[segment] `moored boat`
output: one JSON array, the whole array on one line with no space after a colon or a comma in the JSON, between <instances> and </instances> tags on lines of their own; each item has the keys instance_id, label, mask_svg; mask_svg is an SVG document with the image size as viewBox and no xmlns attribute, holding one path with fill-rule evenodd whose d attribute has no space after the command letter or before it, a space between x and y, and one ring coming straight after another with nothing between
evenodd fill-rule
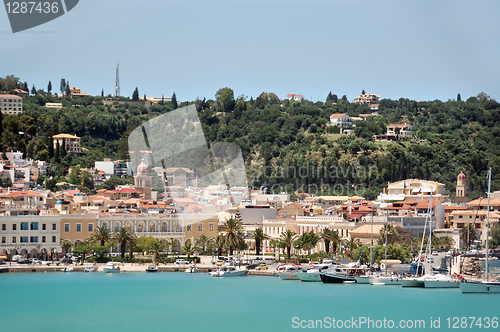
<instances>
[{"instance_id":1,"label":"moored boat","mask_svg":"<svg viewBox=\"0 0 500 332\"><path fill-rule=\"evenodd\" d=\"M333 264L318 264L311 267L306 271L297 272L297 275L300 280L300 281L307 282L321 282L320 273L325 271L329 268L333 267Z\"/></svg>"},{"instance_id":2,"label":"moored boat","mask_svg":"<svg viewBox=\"0 0 500 332\"><path fill-rule=\"evenodd\" d=\"M97 266L87 266L86 268L85 266L84 272L97 272L98 269Z\"/></svg>"},{"instance_id":3,"label":"moored boat","mask_svg":"<svg viewBox=\"0 0 500 332\"><path fill-rule=\"evenodd\" d=\"M369 282L372 286L374 284L378 284L382 283L386 285L401 285L401 279L399 276L391 275L384 275L380 276L369 277Z\"/></svg>"},{"instance_id":4,"label":"moored boat","mask_svg":"<svg viewBox=\"0 0 500 332\"><path fill-rule=\"evenodd\" d=\"M145 271L148 272L157 272L158 270L158 269L157 265L153 264L150 264L146 269Z\"/></svg>"},{"instance_id":5,"label":"moored boat","mask_svg":"<svg viewBox=\"0 0 500 332\"><path fill-rule=\"evenodd\" d=\"M247 271L247 270L242 269L238 269L234 267L230 266L221 266L221 267L209 273L211 276L216 277L233 277L242 276L246 275Z\"/></svg>"},{"instance_id":6,"label":"moored boat","mask_svg":"<svg viewBox=\"0 0 500 332\"><path fill-rule=\"evenodd\" d=\"M103 269L104 272L107 273L118 273L120 272L120 268L117 263L113 262L108 262L104 268Z\"/></svg>"},{"instance_id":7,"label":"moored boat","mask_svg":"<svg viewBox=\"0 0 500 332\"><path fill-rule=\"evenodd\" d=\"M360 267L358 263L350 263L346 265L337 266L319 274L323 283L343 283L346 281L356 281L356 277L365 275L368 268L364 265Z\"/></svg>"},{"instance_id":8,"label":"moored boat","mask_svg":"<svg viewBox=\"0 0 500 332\"><path fill-rule=\"evenodd\" d=\"M277 272L277 276L278 276L283 280L300 280L300 279L298 275L299 272L304 272L302 268L302 266L292 265L284 265L280 267L279 267Z\"/></svg>"}]
</instances>

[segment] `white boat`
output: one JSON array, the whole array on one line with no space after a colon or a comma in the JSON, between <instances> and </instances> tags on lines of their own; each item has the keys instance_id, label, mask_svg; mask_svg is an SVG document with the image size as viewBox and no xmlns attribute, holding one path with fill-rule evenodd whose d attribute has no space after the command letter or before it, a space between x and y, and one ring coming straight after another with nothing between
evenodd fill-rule
<instances>
[{"instance_id":1,"label":"white boat","mask_svg":"<svg viewBox=\"0 0 500 332\"><path fill-rule=\"evenodd\" d=\"M462 293L500 293L500 282L493 282L489 281L489 249L490 221L489 222L490 213L491 179L491 166L489 170L488 193L487 216L487 230L486 239L485 274L486 280L481 281L477 282L464 282L459 285L460 289Z\"/></svg>"},{"instance_id":2,"label":"white boat","mask_svg":"<svg viewBox=\"0 0 500 332\"><path fill-rule=\"evenodd\" d=\"M107 273L118 273L120 272L120 268L117 263L113 262L108 262L104 268L103 269L104 272Z\"/></svg>"},{"instance_id":3,"label":"white boat","mask_svg":"<svg viewBox=\"0 0 500 332\"><path fill-rule=\"evenodd\" d=\"M73 272L74 270L74 268L72 267L65 267L60 270L62 272Z\"/></svg>"},{"instance_id":4,"label":"white boat","mask_svg":"<svg viewBox=\"0 0 500 332\"><path fill-rule=\"evenodd\" d=\"M406 277L408 278L403 278L401 281L401 286L404 287L425 287L425 281L420 278L422 277Z\"/></svg>"},{"instance_id":5,"label":"white boat","mask_svg":"<svg viewBox=\"0 0 500 332\"><path fill-rule=\"evenodd\" d=\"M145 271L148 272L157 272L158 270L158 269L157 265L153 264L150 264L146 269Z\"/></svg>"},{"instance_id":6,"label":"white boat","mask_svg":"<svg viewBox=\"0 0 500 332\"><path fill-rule=\"evenodd\" d=\"M331 264L316 264L305 271L297 272L297 275L300 280L300 281L307 282L321 282L320 273L325 271L329 268L333 267L335 265Z\"/></svg>"},{"instance_id":7,"label":"white boat","mask_svg":"<svg viewBox=\"0 0 500 332\"><path fill-rule=\"evenodd\" d=\"M457 278L448 275L444 275L438 274L431 277L426 278L424 282L425 286L425 288L458 288L461 281Z\"/></svg>"},{"instance_id":8,"label":"white boat","mask_svg":"<svg viewBox=\"0 0 500 332\"><path fill-rule=\"evenodd\" d=\"M362 265L360 266L358 262L352 262L354 263L349 263L345 265L338 266L328 269L325 273L321 272L320 276L323 283L343 283L346 281L356 281L356 277L365 275L368 269L366 265Z\"/></svg>"},{"instance_id":9,"label":"white boat","mask_svg":"<svg viewBox=\"0 0 500 332\"><path fill-rule=\"evenodd\" d=\"M300 280L299 276L298 275L299 272L303 272L303 270L302 266L292 265L283 265L278 268L277 275L278 276L283 280Z\"/></svg>"},{"instance_id":10,"label":"white boat","mask_svg":"<svg viewBox=\"0 0 500 332\"><path fill-rule=\"evenodd\" d=\"M369 283L372 285L376 284L380 284L382 283L386 285L401 285L401 279L399 276L393 275L382 275L380 276L375 276L369 277Z\"/></svg>"},{"instance_id":11,"label":"white boat","mask_svg":"<svg viewBox=\"0 0 500 332\"><path fill-rule=\"evenodd\" d=\"M97 272L98 269L97 266L89 266L91 267L87 266L89 267L85 267L84 272Z\"/></svg>"},{"instance_id":12,"label":"white boat","mask_svg":"<svg viewBox=\"0 0 500 332\"><path fill-rule=\"evenodd\" d=\"M216 277L231 277L244 276L247 272L247 270L242 269L238 269L234 267L230 266L221 266L221 267L209 273L211 276Z\"/></svg>"},{"instance_id":13,"label":"white boat","mask_svg":"<svg viewBox=\"0 0 500 332\"><path fill-rule=\"evenodd\" d=\"M361 275L363 276L356 276L355 279L358 284L369 284L369 280L370 276L366 275Z\"/></svg>"},{"instance_id":14,"label":"white boat","mask_svg":"<svg viewBox=\"0 0 500 332\"><path fill-rule=\"evenodd\" d=\"M196 266L191 266L187 268L186 267L185 273L196 273L198 271Z\"/></svg>"}]
</instances>

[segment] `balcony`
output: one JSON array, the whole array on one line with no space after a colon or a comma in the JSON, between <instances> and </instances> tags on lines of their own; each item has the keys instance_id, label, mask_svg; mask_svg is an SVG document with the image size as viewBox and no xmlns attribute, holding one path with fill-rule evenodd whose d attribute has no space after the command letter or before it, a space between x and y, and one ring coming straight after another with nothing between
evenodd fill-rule
<instances>
[{"instance_id":1,"label":"balcony","mask_svg":"<svg viewBox=\"0 0 500 332\"><path fill-rule=\"evenodd\" d=\"M136 235L140 237L140 236L144 236L149 237L147 236L160 237L179 237L184 238L185 234L184 232L135 232Z\"/></svg>"}]
</instances>

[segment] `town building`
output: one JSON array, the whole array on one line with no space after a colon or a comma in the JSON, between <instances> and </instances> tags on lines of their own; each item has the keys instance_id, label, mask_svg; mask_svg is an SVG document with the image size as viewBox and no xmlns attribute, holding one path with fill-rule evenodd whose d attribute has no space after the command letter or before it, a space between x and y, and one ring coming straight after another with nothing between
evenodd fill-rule
<instances>
[{"instance_id":1,"label":"town building","mask_svg":"<svg viewBox=\"0 0 500 332\"><path fill-rule=\"evenodd\" d=\"M67 134L61 133L62 134L54 135L53 137L53 141L54 149L65 144L65 150L70 153L75 154L82 154L81 150L80 143L81 138L74 135Z\"/></svg>"},{"instance_id":2,"label":"town building","mask_svg":"<svg viewBox=\"0 0 500 332\"><path fill-rule=\"evenodd\" d=\"M63 104L61 103L47 103L46 102L45 107L50 110L57 111L63 108Z\"/></svg>"},{"instance_id":3,"label":"town building","mask_svg":"<svg viewBox=\"0 0 500 332\"><path fill-rule=\"evenodd\" d=\"M0 94L0 111L5 114L17 114L22 112L23 110L23 98L17 95L7 94Z\"/></svg>"},{"instance_id":4,"label":"town building","mask_svg":"<svg viewBox=\"0 0 500 332\"><path fill-rule=\"evenodd\" d=\"M293 94L287 94L286 99L292 101L302 101L304 99L303 95Z\"/></svg>"},{"instance_id":5,"label":"town building","mask_svg":"<svg viewBox=\"0 0 500 332\"><path fill-rule=\"evenodd\" d=\"M352 101L352 103L362 104L366 104L370 105L371 104L375 104L379 102L380 96L379 96L375 94L361 94Z\"/></svg>"},{"instance_id":6,"label":"town building","mask_svg":"<svg viewBox=\"0 0 500 332\"><path fill-rule=\"evenodd\" d=\"M390 183L388 183L388 187L383 189L383 193L378 196L377 199L382 202L399 202L404 201L407 203L418 202L422 200L430 200L432 193L432 199L437 201L444 202L449 201L449 196L445 194L445 185L439 182L416 179L408 179Z\"/></svg>"},{"instance_id":7,"label":"town building","mask_svg":"<svg viewBox=\"0 0 500 332\"><path fill-rule=\"evenodd\" d=\"M458 203L465 203L468 201L467 192L467 181L466 176L463 172L459 172L461 173L457 176L456 195L455 201Z\"/></svg>"}]
</instances>

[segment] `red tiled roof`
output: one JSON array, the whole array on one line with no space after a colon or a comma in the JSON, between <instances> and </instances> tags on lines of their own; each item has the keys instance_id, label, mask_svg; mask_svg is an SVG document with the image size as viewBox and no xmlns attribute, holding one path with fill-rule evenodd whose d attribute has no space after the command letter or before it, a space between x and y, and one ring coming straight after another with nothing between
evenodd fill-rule
<instances>
[{"instance_id":1,"label":"red tiled roof","mask_svg":"<svg viewBox=\"0 0 500 332\"><path fill-rule=\"evenodd\" d=\"M329 117L333 118L337 118L342 117L346 115L346 113L341 113L343 114L333 114Z\"/></svg>"},{"instance_id":2,"label":"red tiled roof","mask_svg":"<svg viewBox=\"0 0 500 332\"><path fill-rule=\"evenodd\" d=\"M114 190L111 192L118 193L141 193L141 191L133 190L135 189L125 188L119 188Z\"/></svg>"}]
</instances>

